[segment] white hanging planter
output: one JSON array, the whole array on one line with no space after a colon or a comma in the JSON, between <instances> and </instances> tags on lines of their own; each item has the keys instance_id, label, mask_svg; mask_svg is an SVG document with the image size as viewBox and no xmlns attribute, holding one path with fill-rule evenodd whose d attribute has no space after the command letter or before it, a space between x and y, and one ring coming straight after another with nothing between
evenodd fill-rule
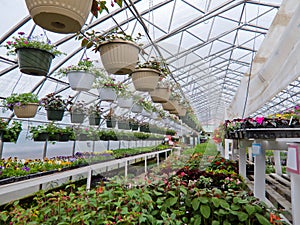
<instances>
[{"instance_id":1,"label":"white hanging planter","mask_svg":"<svg viewBox=\"0 0 300 225\"><path fill-rule=\"evenodd\" d=\"M143 92L153 91L156 87L158 83L160 76L161 75L159 71L154 69L146 68L139 68L141 69L136 69L131 75L134 86L137 91L145 91Z\"/></svg>"},{"instance_id":2,"label":"white hanging planter","mask_svg":"<svg viewBox=\"0 0 300 225\"><path fill-rule=\"evenodd\" d=\"M100 47L100 55L102 63L104 67L107 72L112 74L121 75L130 74L135 68L138 61L138 56L140 49L138 45L133 42L120 39L116 39L111 41L103 42Z\"/></svg>"},{"instance_id":3,"label":"white hanging planter","mask_svg":"<svg viewBox=\"0 0 300 225\"><path fill-rule=\"evenodd\" d=\"M131 112L136 113L141 113L143 111L143 107L137 104L134 104L131 110Z\"/></svg>"},{"instance_id":4,"label":"white hanging planter","mask_svg":"<svg viewBox=\"0 0 300 225\"><path fill-rule=\"evenodd\" d=\"M133 104L133 98L129 97L130 98L126 97L118 97L117 100L117 105L121 108L131 108Z\"/></svg>"},{"instance_id":5,"label":"white hanging planter","mask_svg":"<svg viewBox=\"0 0 300 225\"><path fill-rule=\"evenodd\" d=\"M170 89L168 88L157 88L152 91L150 92L149 93L153 102L156 103L165 103L169 100L171 93Z\"/></svg>"},{"instance_id":6,"label":"white hanging planter","mask_svg":"<svg viewBox=\"0 0 300 225\"><path fill-rule=\"evenodd\" d=\"M105 101L112 102L116 100L117 96L116 90L112 88L108 87L103 87L98 89L99 93L99 96L102 101Z\"/></svg>"},{"instance_id":7,"label":"white hanging planter","mask_svg":"<svg viewBox=\"0 0 300 225\"><path fill-rule=\"evenodd\" d=\"M86 72L82 71L71 71L67 73L69 82L72 90L79 91L89 91L92 87L93 83L95 79L95 76L91 73Z\"/></svg>"},{"instance_id":8,"label":"white hanging planter","mask_svg":"<svg viewBox=\"0 0 300 225\"><path fill-rule=\"evenodd\" d=\"M36 24L45 29L51 31L58 33L75 33L81 30L82 27L85 23L92 7L92 0L61 0L57 1L49 0L25 0L28 9L31 17Z\"/></svg>"}]
</instances>

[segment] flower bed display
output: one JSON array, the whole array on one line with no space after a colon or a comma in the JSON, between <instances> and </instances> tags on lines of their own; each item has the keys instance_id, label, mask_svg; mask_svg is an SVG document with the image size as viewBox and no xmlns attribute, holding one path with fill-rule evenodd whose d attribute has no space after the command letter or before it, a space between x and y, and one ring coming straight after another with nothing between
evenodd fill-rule
<instances>
[{"instance_id":1,"label":"flower bed display","mask_svg":"<svg viewBox=\"0 0 300 225\"><path fill-rule=\"evenodd\" d=\"M202 177L198 178L191 176L183 171L176 175L168 178L152 180L146 179L143 185L136 186L132 184L124 185L124 183L118 179L113 179L109 182L103 182L88 192L82 187L75 188L74 185L70 185L64 190L52 192L46 195L42 193L31 202L26 205L16 202L12 208L1 212L0 220L5 222L9 221L15 224L21 224L33 222L40 224L80 224L84 223L95 224L116 224L116 220L119 224L168 224L172 225L193 224L201 225L214 224L254 224L258 225L285 224L287 223L280 221L279 212L269 208L263 203L246 191L235 191L230 188L224 191L217 188L208 189L201 186L206 183L208 178ZM189 165L194 158L190 158ZM190 171L186 167L182 170ZM176 159L173 163L178 163ZM218 179L217 176L212 179Z\"/></svg>"}]
</instances>

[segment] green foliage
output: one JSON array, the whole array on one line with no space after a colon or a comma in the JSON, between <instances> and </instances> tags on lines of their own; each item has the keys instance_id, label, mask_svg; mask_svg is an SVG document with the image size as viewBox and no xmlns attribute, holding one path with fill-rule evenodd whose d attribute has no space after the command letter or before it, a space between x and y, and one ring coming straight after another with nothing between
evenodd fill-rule
<instances>
[{"instance_id":1,"label":"green foliage","mask_svg":"<svg viewBox=\"0 0 300 225\"><path fill-rule=\"evenodd\" d=\"M21 122L13 121L11 125L11 126L6 127L6 128L3 133L2 140L9 142L14 142L15 144L17 140L19 135L22 130L22 124Z\"/></svg>"},{"instance_id":2,"label":"green foliage","mask_svg":"<svg viewBox=\"0 0 300 225\"><path fill-rule=\"evenodd\" d=\"M14 106L20 107L29 103L38 103L39 101L38 97L36 94L32 93L24 93L20 94L14 93L10 95L12 96L7 97L4 101L4 105L12 111Z\"/></svg>"},{"instance_id":3,"label":"green foliage","mask_svg":"<svg viewBox=\"0 0 300 225\"><path fill-rule=\"evenodd\" d=\"M16 50L20 48L34 48L44 50L49 52L54 55L59 55L63 54L63 53L57 50L56 46L52 45L50 41L49 40L45 41L43 39L47 38L43 36L43 35L27 37L26 36L24 32L18 32L19 36L17 37L12 37L13 41L8 41L5 46L8 50L7 55L14 55L16 54Z\"/></svg>"}]
</instances>

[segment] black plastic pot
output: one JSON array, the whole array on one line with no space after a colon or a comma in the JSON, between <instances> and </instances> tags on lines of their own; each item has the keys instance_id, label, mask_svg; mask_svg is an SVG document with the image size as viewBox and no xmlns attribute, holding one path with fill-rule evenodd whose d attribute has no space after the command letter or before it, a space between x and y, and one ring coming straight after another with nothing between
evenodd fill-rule
<instances>
[{"instance_id":1,"label":"black plastic pot","mask_svg":"<svg viewBox=\"0 0 300 225\"><path fill-rule=\"evenodd\" d=\"M101 117L89 116L89 124L92 125L99 125L101 121Z\"/></svg>"},{"instance_id":2,"label":"black plastic pot","mask_svg":"<svg viewBox=\"0 0 300 225\"><path fill-rule=\"evenodd\" d=\"M106 126L109 128L114 128L116 125L116 120L111 120L107 119L106 122Z\"/></svg>"},{"instance_id":3,"label":"black plastic pot","mask_svg":"<svg viewBox=\"0 0 300 225\"><path fill-rule=\"evenodd\" d=\"M61 121L63 118L64 114L64 110L47 110L47 119L51 121Z\"/></svg>"},{"instance_id":4,"label":"black plastic pot","mask_svg":"<svg viewBox=\"0 0 300 225\"><path fill-rule=\"evenodd\" d=\"M72 112L71 115L71 123L83 123L84 119L84 117L85 115L81 113Z\"/></svg>"},{"instance_id":5,"label":"black plastic pot","mask_svg":"<svg viewBox=\"0 0 300 225\"><path fill-rule=\"evenodd\" d=\"M35 142L39 142L46 141L48 138L48 133L44 132L46 133L39 133L38 136L33 139Z\"/></svg>"}]
</instances>

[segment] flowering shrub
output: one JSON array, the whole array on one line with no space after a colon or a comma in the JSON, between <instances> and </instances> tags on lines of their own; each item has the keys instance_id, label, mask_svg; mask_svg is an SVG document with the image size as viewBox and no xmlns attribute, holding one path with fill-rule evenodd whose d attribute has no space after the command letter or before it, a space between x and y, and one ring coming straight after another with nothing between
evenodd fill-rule
<instances>
[{"instance_id":1,"label":"flowering shrub","mask_svg":"<svg viewBox=\"0 0 300 225\"><path fill-rule=\"evenodd\" d=\"M12 37L13 41L8 41L5 46L9 51L8 50L7 55L14 55L16 54L16 50L20 48L34 48L47 51L53 54L54 55L59 55L63 54L62 52L58 51L56 47L54 45L53 46L49 40L47 42L43 41L44 37L42 34L38 36L32 36L26 37L25 33L23 32L18 32L19 36L17 37Z\"/></svg>"},{"instance_id":2,"label":"flowering shrub","mask_svg":"<svg viewBox=\"0 0 300 225\"><path fill-rule=\"evenodd\" d=\"M25 93L19 94L13 93L12 95L8 97L4 100L4 104L8 109L13 110L14 106L21 107L19 106L25 105L29 103L39 103L39 100L37 95L32 93Z\"/></svg>"}]
</instances>

